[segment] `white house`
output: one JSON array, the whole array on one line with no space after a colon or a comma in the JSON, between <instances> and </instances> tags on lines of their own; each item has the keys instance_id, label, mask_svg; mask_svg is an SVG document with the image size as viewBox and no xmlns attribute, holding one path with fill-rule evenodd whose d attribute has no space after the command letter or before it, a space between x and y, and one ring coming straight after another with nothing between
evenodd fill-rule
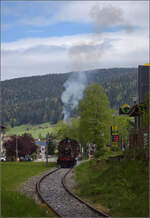
<instances>
[{"instance_id":1,"label":"white house","mask_svg":"<svg viewBox=\"0 0 150 218\"><path fill-rule=\"evenodd\" d=\"M4 154L5 153L5 149L3 147L4 137L7 135L5 133L6 127L2 125L0 125L0 154Z\"/></svg>"}]
</instances>

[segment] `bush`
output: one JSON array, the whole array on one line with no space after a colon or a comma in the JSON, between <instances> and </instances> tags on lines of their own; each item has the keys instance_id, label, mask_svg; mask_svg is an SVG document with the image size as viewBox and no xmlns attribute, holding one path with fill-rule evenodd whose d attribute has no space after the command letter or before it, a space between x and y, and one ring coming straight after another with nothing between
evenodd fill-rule
<instances>
[{"instance_id":1,"label":"bush","mask_svg":"<svg viewBox=\"0 0 150 218\"><path fill-rule=\"evenodd\" d=\"M149 160L149 147L145 148L141 147L136 147L138 148L130 148L126 149L124 153L125 159L130 160L132 159L137 160Z\"/></svg>"},{"instance_id":2,"label":"bush","mask_svg":"<svg viewBox=\"0 0 150 218\"><path fill-rule=\"evenodd\" d=\"M31 156L33 160L35 160L37 156L36 152L35 154L34 152Z\"/></svg>"},{"instance_id":3,"label":"bush","mask_svg":"<svg viewBox=\"0 0 150 218\"><path fill-rule=\"evenodd\" d=\"M120 151L120 148L116 146L113 146L109 149L114 152Z\"/></svg>"},{"instance_id":4,"label":"bush","mask_svg":"<svg viewBox=\"0 0 150 218\"><path fill-rule=\"evenodd\" d=\"M106 151L104 148L99 149L101 148L99 148L95 153L94 155L96 159L97 158L101 156L103 156Z\"/></svg>"}]
</instances>

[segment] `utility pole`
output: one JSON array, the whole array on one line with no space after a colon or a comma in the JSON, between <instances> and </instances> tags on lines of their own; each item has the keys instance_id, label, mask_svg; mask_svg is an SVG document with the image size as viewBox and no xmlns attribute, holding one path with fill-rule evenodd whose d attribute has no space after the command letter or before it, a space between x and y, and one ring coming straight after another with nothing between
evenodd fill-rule
<instances>
[{"instance_id":1,"label":"utility pole","mask_svg":"<svg viewBox=\"0 0 150 218\"><path fill-rule=\"evenodd\" d=\"M115 128L115 112L113 112L113 125Z\"/></svg>"},{"instance_id":2,"label":"utility pole","mask_svg":"<svg viewBox=\"0 0 150 218\"><path fill-rule=\"evenodd\" d=\"M17 134L16 137L16 161L18 161L18 147Z\"/></svg>"},{"instance_id":3,"label":"utility pole","mask_svg":"<svg viewBox=\"0 0 150 218\"><path fill-rule=\"evenodd\" d=\"M122 131L122 141L121 139L122 148L124 148L123 143L123 128Z\"/></svg>"},{"instance_id":4,"label":"utility pole","mask_svg":"<svg viewBox=\"0 0 150 218\"><path fill-rule=\"evenodd\" d=\"M49 138L49 134L47 134L46 137L46 142L45 153L46 163L46 167L48 167L48 144Z\"/></svg>"}]
</instances>

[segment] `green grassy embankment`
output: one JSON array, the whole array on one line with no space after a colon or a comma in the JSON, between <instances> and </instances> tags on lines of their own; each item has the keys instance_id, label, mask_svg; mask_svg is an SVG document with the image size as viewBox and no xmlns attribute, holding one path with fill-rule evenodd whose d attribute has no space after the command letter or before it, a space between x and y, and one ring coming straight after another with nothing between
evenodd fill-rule
<instances>
[{"instance_id":1,"label":"green grassy embankment","mask_svg":"<svg viewBox=\"0 0 150 218\"><path fill-rule=\"evenodd\" d=\"M1 207L2 216L5 217L53 217L56 215L49 209L48 209L43 205L44 207L37 205L34 200L20 193L19 193L18 189L20 185L24 183L27 179L33 176L38 175L42 172L56 166L56 163L49 163L49 167L47 168L45 167L45 163L43 162L38 163L32 162L6 162L1 164L1 174L2 178L1 185Z\"/></svg>"},{"instance_id":2,"label":"green grassy embankment","mask_svg":"<svg viewBox=\"0 0 150 218\"><path fill-rule=\"evenodd\" d=\"M17 126L13 128L11 128L9 127L6 132L6 135L9 136L17 134L17 135L21 135L25 133L31 134L34 137L32 138L37 138L42 137L40 138L45 138L46 134L49 133L54 133L56 132L56 128L55 125L51 125L50 123L42 123L44 124L33 125L29 125L29 124Z\"/></svg>"},{"instance_id":3,"label":"green grassy embankment","mask_svg":"<svg viewBox=\"0 0 150 218\"><path fill-rule=\"evenodd\" d=\"M75 177L77 184L75 191L80 197L88 201L93 203L94 206L112 216L117 217L148 217L149 213L149 176L148 163L140 161L133 161L109 162L92 160L82 164L75 169Z\"/></svg>"},{"instance_id":4,"label":"green grassy embankment","mask_svg":"<svg viewBox=\"0 0 150 218\"><path fill-rule=\"evenodd\" d=\"M111 156L112 157L119 156L124 154L124 151L123 151L118 148L118 150L117 151L113 151L111 147L109 147L105 146L104 149L105 149L105 153L101 156L101 159L105 159L106 160Z\"/></svg>"}]
</instances>

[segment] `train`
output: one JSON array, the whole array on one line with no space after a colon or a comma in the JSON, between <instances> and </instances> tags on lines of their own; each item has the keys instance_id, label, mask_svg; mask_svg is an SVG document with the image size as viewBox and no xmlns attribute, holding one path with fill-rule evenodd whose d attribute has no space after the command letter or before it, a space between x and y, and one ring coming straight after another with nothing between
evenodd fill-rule
<instances>
[{"instance_id":1,"label":"train","mask_svg":"<svg viewBox=\"0 0 150 218\"><path fill-rule=\"evenodd\" d=\"M62 168L70 168L74 166L76 164L78 155L79 155L80 150L80 146L78 142L76 140L68 138L67 136L66 138L60 141L58 147L58 157L57 162L60 166Z\"/></svg>"}]
</instances>

